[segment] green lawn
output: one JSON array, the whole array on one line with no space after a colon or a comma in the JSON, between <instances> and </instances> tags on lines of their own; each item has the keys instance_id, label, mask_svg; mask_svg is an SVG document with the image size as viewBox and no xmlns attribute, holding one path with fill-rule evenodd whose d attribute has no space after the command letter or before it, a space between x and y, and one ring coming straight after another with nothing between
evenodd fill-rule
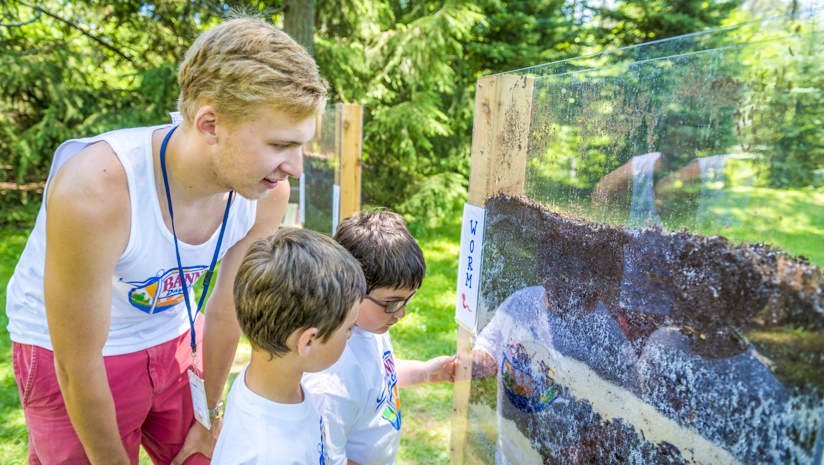
<instances>
[{"instance_id":1,"label":"green lawn","mask_svg":"<svg viewBox=\"0 0 824 465\"><path fill-rule=\"evenodd\" d=\"M427 262L427 275L422 287L409 306L408 316L392 329L393 341L398 357L409 359L427 359L435 356L455 353L457 328L454 318L456 268L460 230L458 225L454 224L427 231L419 240ZM28 435L14 377L11 356L11 343L6 329L5 302L6 285L23 248L28 234L28 230L0 230L0 306L3 310L0 314L0 397L0 464L26 464ZM397 464L440 464L449 462L447 448L451 416L452 386L448 384L422 386L404 389L401 394L404 418L403 434ZM248 359L249 344L242 340L230 381ZM141 464L150 464L145 455L141 459Z\"/></svg>"},{"instance_id":2,"label":"green lawn","mask_svg":"<svg viewBox=\"0 0 824 465\"><path fill-rule=\"evenodd\" d=\"M22 252L28 234L28 230L0 230L0 305L4 309L0 314L0 419L0 464L26 464L28 434L22 409L20 405L17 387L14 376L11 355L11 343L6 328L8 321L5 314L6 288L7 283L11 276L19 256Z\"/></svg>"}]
</instances>

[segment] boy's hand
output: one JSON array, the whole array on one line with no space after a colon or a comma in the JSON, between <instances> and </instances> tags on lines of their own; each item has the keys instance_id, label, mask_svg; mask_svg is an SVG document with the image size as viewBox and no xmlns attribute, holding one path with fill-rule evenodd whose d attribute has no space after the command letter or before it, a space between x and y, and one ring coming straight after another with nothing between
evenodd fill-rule
<instances>
[{"instance_id":1,"label":"boy's hand","mask_svg":"<svg viewBox=\"0 0 824 465\"><path fill-rule=\"evenodd\" d=\"M409 387L418 385L425 382L430 383L448 382L454 383L455 371L457 363L457 356L440 356L427 361L407 360L396 358L395 363L399 387Z\"/></svg>"},{"instance_id":2,"label":"boy's hand","mask_svg":"<svg viewBox=\"0 0 824 465\"><path fill-rule=\"evenodd\" d=\"M457 362L457 356L453 355L454 356L444 356L436 357L428 361L424 362L424 367L425 381L428 383L434 383L447 382L454 383L455 370Z\"/></svg>"}]
</instances>

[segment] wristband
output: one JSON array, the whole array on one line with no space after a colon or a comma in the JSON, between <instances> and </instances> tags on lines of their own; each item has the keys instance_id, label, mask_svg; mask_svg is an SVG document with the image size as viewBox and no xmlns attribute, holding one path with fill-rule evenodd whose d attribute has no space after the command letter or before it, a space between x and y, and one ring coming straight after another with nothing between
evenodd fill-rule
<instances>
[{"instance_id":1,"label":"wristband","mask_svg":"<svg viewBox=\"0 0 824 465\"><path fill-rule=\"evenodd\" d=\"M220 400L215 408L208 409L208 414L210 418L220 418L223 416L224 412L224 404L223 400Z\"/></svg>"}]
</instances>

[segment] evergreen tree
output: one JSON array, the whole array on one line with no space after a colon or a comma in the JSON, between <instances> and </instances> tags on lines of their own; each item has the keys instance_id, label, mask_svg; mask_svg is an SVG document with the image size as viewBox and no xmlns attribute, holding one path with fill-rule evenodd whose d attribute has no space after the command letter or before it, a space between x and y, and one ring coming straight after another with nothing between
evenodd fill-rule
<instances>
[{"instance_id":1,"label":"evergreen tree","mask_svg":"<svg viewBox=\"0 0 824 465\"><path fill-rule=\"evenodd\" d=\"M332 87L332 101L361 103L365 106L363 199L370 204L390 206L424 225L458 213L466 193L474 102L474 85L479 76L569 58L597 50L716 26L733 4L711 2L706 9L696 0L674 2L632 0L618 2L612 11L583 0L448 1L316 0L314 55ZM176 67L190 43L200 33L233 13L253 14L283 26L286 5L256 0L215 1L127 0L104 4L91 0L73 2L0 0L0 103L0 164L13 167L0 173L0 181L43 182L54 150L60 141L120 127L168 122L167 112L174 109L177 94ZM9 194L4 204L19 202L22 197Z\"/></svg>"}]
</instances>

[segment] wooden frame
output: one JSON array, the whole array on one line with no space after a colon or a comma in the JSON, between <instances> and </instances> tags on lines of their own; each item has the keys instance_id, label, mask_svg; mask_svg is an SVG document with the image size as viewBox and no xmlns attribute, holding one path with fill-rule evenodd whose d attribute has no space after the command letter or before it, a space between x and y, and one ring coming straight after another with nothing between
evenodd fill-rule
<instances>
[{"instance_id":1,"label":"wooden frame","mask_svg":"<svg viewBox=\"0 0 824 465\"><path fill-rule=\"evenodd\" d=\"M528 76L494 75L480 78L477 82L468 204L483 207L486 199L500 193L519 195L525 194L525 175L532 121L533 78ZM471 382L471 350L474 336L471 330L459 324L457 350L459 361L456 371L453 398L452 430L450 440L450 456L454 465L481 463L474 452L466 448Z\"/></svg>"},{"instance_id":2,"label":"wooden frame","mask_svg":"<svg viewBox=\"0 0 824 465\"><path fill-rule=\"evenodd\" d=\"M337 180L340 187L340 220L345 219L361 209L361 175L363 140L363 106L354 104L338 104L340 110L335 117L341 119L336 125L336 132L341 136L335 138L339 145L338 150L340 157L340 175Z\"/></svg>"},{"instance_id":3,"label":"wooden frame","mask_svg":"<svg viewBox=\"0 0 824 465\"><path fill-rule=\"evenodd\" d=\"M324 115L329 115L329 108L323 113L316 116L316 128L314 138L304 146L304 154L308 155L318 151L324 134L328 137L333 134L334 144L323 158L337 157L337 164L334 169L333 188L333 196L337 196L337 204L333 205L333 217L339 222L360 210L361 204L361 175L363 140L363 106L355 104L339 104L334 105L334 122L329 121L324 125ZM305 226L299 217L293 222L284 219L283 226L296 227ZM295 208L291 210L287 207L286 219L297 214L297 206L290 202ZM320 231L327 234L333 234L333 230ZM334 224L333 229L338 225Z\"/></svg>"}]
</instances>

